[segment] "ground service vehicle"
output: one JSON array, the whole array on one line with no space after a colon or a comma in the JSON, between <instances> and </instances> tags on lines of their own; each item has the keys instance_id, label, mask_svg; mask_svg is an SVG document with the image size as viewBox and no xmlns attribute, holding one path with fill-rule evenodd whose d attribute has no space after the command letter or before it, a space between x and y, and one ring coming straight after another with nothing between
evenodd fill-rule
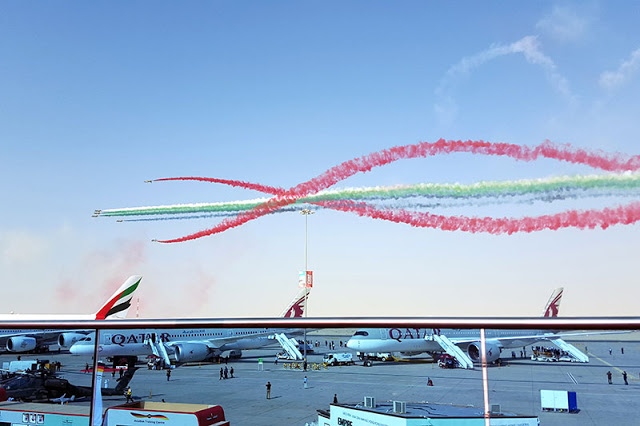
<instances>
[{"instance_id":1,"label":"ground service vehicle","mask_svg":"<svg viewBox=\"0 0 640 426\"><path fill-rule=\"evenodd\" d=\"M394 358L392 354L387 352L367 352L369 353L362 352L358 352L356 353L357 357L361 360L363 360L366 358L372 360L379 360L385 362L389 360L393 360Z\"/></svg>"},{"instance_id":2,"label":"ground service vehicle","mask_svg":"<svg viewBox=\"0 0 640 426\"><path fill-rule=\"evenodd\" d=\"M350 353L329 353L324 355L323 362L332 366L341 365L354 365L353 355Z\"/></svg>"}]
</instances>

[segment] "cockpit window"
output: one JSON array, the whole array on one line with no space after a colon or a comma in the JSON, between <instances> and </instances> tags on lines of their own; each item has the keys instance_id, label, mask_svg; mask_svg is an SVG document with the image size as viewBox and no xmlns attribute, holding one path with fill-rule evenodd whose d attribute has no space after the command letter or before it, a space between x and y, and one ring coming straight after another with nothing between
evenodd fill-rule
<instances>
[{"instance_id":1,"label":"cockpit window","mask_svg":"<svg viewBox=\"0 0 640 426\"><path fill-rule=\"evenodd\" d=\"M356 336L367 336L370 334L366 331L364 331L360 330L362 331L358 331L353 335Z\"/></svg>"}]
</instances>

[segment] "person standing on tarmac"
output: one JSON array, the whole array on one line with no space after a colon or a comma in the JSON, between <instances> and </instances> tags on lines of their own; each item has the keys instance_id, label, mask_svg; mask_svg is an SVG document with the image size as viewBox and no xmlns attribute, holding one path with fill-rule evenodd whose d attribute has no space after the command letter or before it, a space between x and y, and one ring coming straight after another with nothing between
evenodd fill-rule
<instances>
[{"instance_id":1,"label":"person standing on tarmac","mask_svg":"<svg viewBox=\"0 0 640 426\"><path fill-rule=\"evenodd\" d=\"M268 381L265 386L266 386L266 399L270 399L271 391L271 385L270 381Z\"/></svg>"},{"instance_id":2,"label":"person standing on tarmac","mask_svg":"<svg viewBox=\"0 0 640 426\"><path fill-rule=\"evenodd\" d=\"M628 385L627 372L625 371L623 371L622 375L625 385Z\"/></svg>"},{"instance_id":3,"label":"person standing on tarmac","mask_svg":"<svg viewBox=\"0 0 640 426\"><path fill-rule=\"evenodd\" d=\"M219 380L222 380L223 378L223 369L221 366L220 371L220 375Z\"/></svg>"},{"instance_id":4,"label":"person standing on tarmac","mask_svg":"<svg viewBox=\"0 0 640 426\"><path fill-rule=\"evenodd\" d=\"M612 384L612 375L611 371L609 371L605 374L607 374L608 382L608 384Z\"/></svg>"}]
</instances>

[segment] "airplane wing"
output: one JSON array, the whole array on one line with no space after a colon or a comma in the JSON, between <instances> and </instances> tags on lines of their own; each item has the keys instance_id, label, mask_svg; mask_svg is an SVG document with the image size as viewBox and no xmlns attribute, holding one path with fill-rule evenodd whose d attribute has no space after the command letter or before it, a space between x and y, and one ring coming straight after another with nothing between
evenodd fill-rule
<instances>
[{"instance_id":1,"label":"airplane wing","mask_svg":"<svg viewBox=\"0 0 640 426\"><path fill-rule=\"evenodd\" d=\"M498 338L487 338L486 341L499 342L504 347L512 346L509 343L520 340L548 340L560 338L585 336L615 334L623 334L632 332L631 330L610 331L577 331L554 333L556 332L525 334L509 336L502 336ZM479 342L479 338L464 338L466 339L449 338L453 343L459 346L467 344Z\"/></svg>"},{"instance_id":2,"label":"airplane wing","mask_svg":"<svg viewBox=\"0 0 640 426\"><path fill-rule=\"evenodd\" d=\"M182 340L174 342L169 342L165 343L165 346L171 348L179 344L206 344L211 349L219 349L225 345L237 342L245 339L264 338L269 338L274 335L275 330L268 330L258 333L253 333L246 335L241 334L225 337L219 337L200 340L194 339L195 340L186 341Z\"/></svg>"}]
</instances>

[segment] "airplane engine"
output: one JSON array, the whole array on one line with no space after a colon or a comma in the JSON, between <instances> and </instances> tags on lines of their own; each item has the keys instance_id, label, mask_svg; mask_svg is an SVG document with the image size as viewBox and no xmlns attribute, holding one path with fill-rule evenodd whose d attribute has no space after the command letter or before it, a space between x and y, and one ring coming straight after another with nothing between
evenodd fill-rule
<instances>
[{"instance_id":1,"label":"airplane engine","mask_svg":"<svg viewBox=\"0 0 640 426\"><path fill-rule=\"evenodd\" d=\"M240 350L230 350L228 353L229 358L235 359L243 357L242 356L242 351Z\"/></svg>"},{"instance_id":2,"label":"airplane engine","mask_svg":"<svg viewBox=\"0 0 640 426\"><path fill-rule=\"evenodd\" d=\"M66 349L71 347L71 346L82 338L87 336L79 333L67 332L65 333L61 333L58 338L58 345L61 347Z\"/></svg>"},{"instance_id":3,"label":"airplane engine","mask_svg":"<svg viewBox=\"0 0 640 426\"><path fill-rule=\"evenodd\" d=\"M495 343L488 343L485 345L486 349L486 362L489 363L497 360L500 356L500 347ZM481 349L481 342L475 342L468 345L467 353L474 362L482 362Z\"/></svg>"},{"instance_id":4,"label":"airplane engine","mask_svg":"<svg viewBox=\"0 0 640 426\"><path fill-rule=\"evenodd\" d=\"M196 362L205 360L211 356L211 352L206 344L196 343L182 343L175 346L175 356L177 362Z\"/></svg>"},{"instance_id":5,"label":"airplane engine","mask_svg":"<svg viewBox=\"0 0 640 426\"><path fill-rule=\"evenodd\" d=\"M25 352L30 351L35 349L37 345L36 339L32 337L17 336L15 337L10 337L7 341L6 345L6 349L11 352Z\"/></svg>"}]
</instances>

